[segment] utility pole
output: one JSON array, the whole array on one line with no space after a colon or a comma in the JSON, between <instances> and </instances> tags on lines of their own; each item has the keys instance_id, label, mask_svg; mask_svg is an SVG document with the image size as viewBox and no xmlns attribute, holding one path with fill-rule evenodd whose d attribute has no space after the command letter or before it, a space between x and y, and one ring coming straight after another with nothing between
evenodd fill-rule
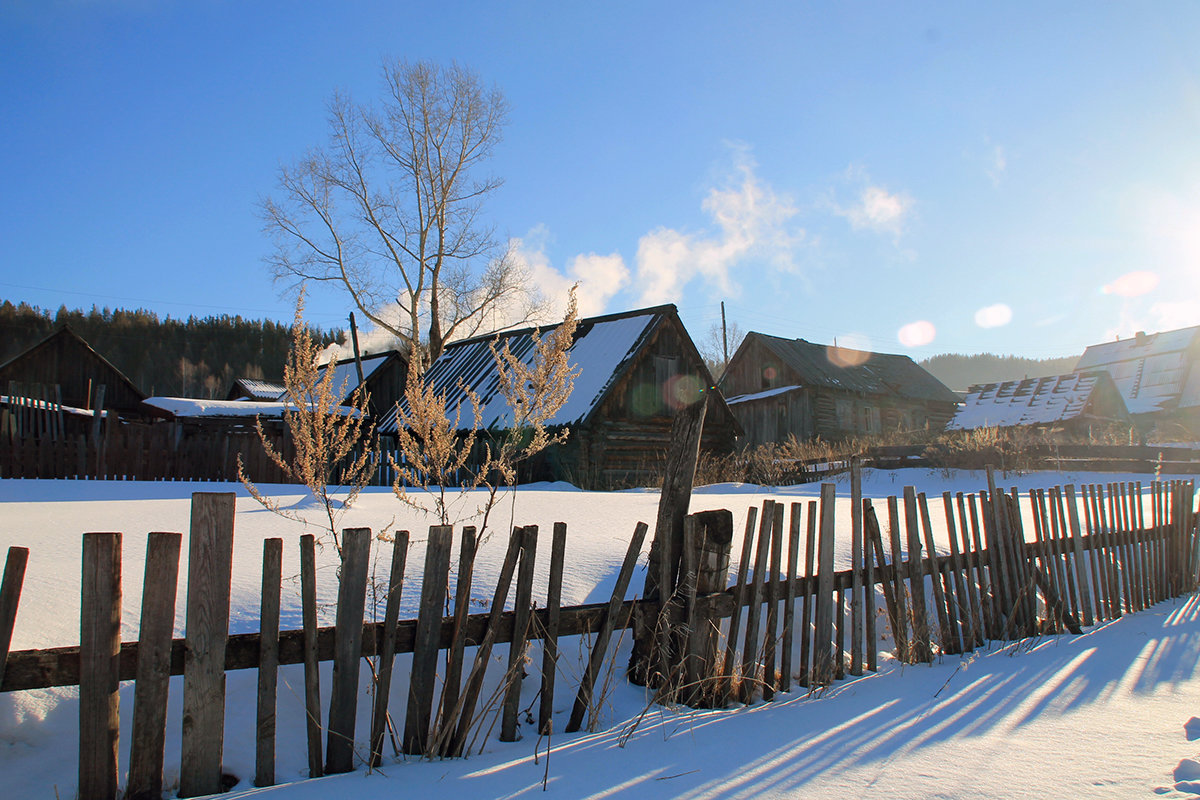
<instances>
[{"instance_id":1,"label":"utility pole","mask_svg":"<svg viewBox=\"0 0 1200 800\"><path fill-rule=\"evenodd\" d=\"M358 386L361 387L364 382L364 378L361 361L355 318L352 311L349 315L349 321L351 330L353 349L358 380Z\"/></svg>"}]
</instances>

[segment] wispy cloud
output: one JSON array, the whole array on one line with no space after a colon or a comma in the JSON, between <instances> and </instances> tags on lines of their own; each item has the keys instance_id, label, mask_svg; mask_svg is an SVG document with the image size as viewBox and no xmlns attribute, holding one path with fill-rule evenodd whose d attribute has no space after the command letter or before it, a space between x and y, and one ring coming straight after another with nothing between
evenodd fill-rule
<instances>
[{"instance_id":1,"label":"wispy cloud","mask_svg":"<svg viewBox=\"0 0 1200 800\"><path fill-rule=\"evenodd\" d=\"M857 186L857 199L852 205L844 205L835 199L829 203L834 214L846 218L854 229L891 234L899 238L913 212L915 201L910 195L901 191L894 192L879 184L872 182L866 172L860 167L852 166L847 172L847 179Z\"/></svg>"},{"instance_id":2,"label":"wispy cloud","mask_svg":"<svg viewBox=\"0 0 1200 800\"><path fill-rule=\"evenodd\" d=\"M805 238L804 230L791 224L799 211L791 198L777 192L757 176L757 166L746 147L735 147L733 172L722 185L710 188L702 204L702 209L712 222L712 228L698 232L687 232L667 227L660 227L644 235L639 241L636 258L638 283L642 288L640 303L653 304L678 299L687 284L699 277L722 294L735 295L741 290L732 272L749 261L768 264L774 269L794 269L795 252Z\"/></svg>"},{"instance_id":3,"label":"wispy cloud","mask_svg":"<svg viewBox=\"0 0 1200 800\"><path fill-rule=\"evenodd\" d=\"M994 185L999 185L1004 174L1007 168L1007 156L1004 147L1000 145L994 145L991 150L989 159L985 171L988 176Z\"/></svg>"},{"instance_id":4,"label":"wispy cloud","mask_svg":"<svg viewBox=\"0 0 1200 800\"><path fill-rule=\"evenodd\" d=\"M577 298L580 316L594 316L604 312L609 301L629 284L630 272L621 255L615 253L604 255L593 253L575 255L563 271L552 266L546 252L546 240L549 232L539 225L522 238L515 238L510 243L510 252L528 271L533 284L539 288L548 303L546 322L561 319L565 311L569 290L574 285L578 285Z\"/></svg>"}]
</instances>

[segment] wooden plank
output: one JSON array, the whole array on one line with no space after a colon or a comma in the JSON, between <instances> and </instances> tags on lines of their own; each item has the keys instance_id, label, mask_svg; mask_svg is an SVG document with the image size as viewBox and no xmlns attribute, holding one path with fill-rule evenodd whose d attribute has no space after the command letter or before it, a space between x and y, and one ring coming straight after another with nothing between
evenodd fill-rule
<instances>
[{"instance_id":1,"label":"wooden plank","mask_svg":"<svg viewBox=\"0 0 1200 800\"><path fill-rule=\"evenodd\" d=\"M538 729L540 735L550 736L553 731L553 707L558 651L558 640L561 618L561 595L566 543L567 525L561 521L554 524L546 604L546 622L543 643L543 655Z\"/></svg>"},{"instance_id":2,"label":"wooden plank","mask_svg":"<svg viewBox=\"0 0 1200 800\"><path fill-rule=\"evenodd\" d=\"M675 686L668 685L663 702L672 703L679 697L686 705L698 706L703 693L702 678L704 671L701 663L703 655L703 639L698 630L697 599L697 584L702 536L696 515L689 515L685 520L679 574L679 587L683 602L683 629L685 633L680 648L680 662L677 672L682 683L681 692L677 692Z\"/></svg>"},{"instance_id":3,"label":"wooden plank","mask_svg":"<svg viewBox=\"0 0 1200 800\"><path fill-rule=\"evenodd\" d=\"M7 553L3 578L0 582L0 685L3 685L7 662L18 609L29 552L27 547L10 546Z\"/></svg>"},{"instance_id":4,"label":"wooden plank","mask_svg":"<svg viewBox=\"0 0 1200 800\"><path fill-rule=\"evenodd\" d=\"M793 653L797 575L799 557L802 504L794 501L790 506L790 520L788 538L788 557L785 589L780 672L781 676L780 691L789 692L791 688L793 665Z\"/></svg>"},{"instance_id":5,"label":"wooden plank","mask_svg":"<svg viewBox=\"0 0 1200 800\"><path fill-rule=\"evenodd\" d=\"M181 769L179 797L187 797L217 793L221 788L225 700L225 652L228 630L234 525L235 495L231 493L194 493L192 497L187 598Z\"/></svg>"},{"instance_id":6,"label":"wooden plank","mask_svg":"<svg viewBox=\"0 0 1200 800\"><path fill-rule=\"evenodd\" d=\"M741 611L746 594L746 584L753 544L758 512L757 507L751 506L748 511L736 581L733 588L734 610L729 623L722 677L719 705L723 706L728 704L733 687L736 647L740 632L741 618Z\"/></svg>"},{"instance_id":7,"label":"wooden plank","mask_svg":"<svg viewBox=\"0 0 1200 800\"><path fill-rule=\"evenodd\" d=\"M382 645L379 651L374 702L371 722L369 767L375 768L381 764L384 735L389 717L390 686L394 667L396 632L403 586L409 540L409 531L399 531L394 537L387 593ZM460 568L459 588L461 592L462 573ZM469 529L473 540L474 529ZM464 538L468 535L464 529Z\"/></svg>"},{"instance_id":8,"label":"wooden plank","mask_svg":"<svg viewBox=\"0 0 1200 800\"><path fill-rule=\"evenodd\" d=\"M1095 609L1092 600L1092 587L1089 583L1088 565L1084 550L1074 484L1067 484L1064 488L1064 500L1069 528L1068 544L1074 554L1083 623L1087 626L1093 625L1096 620ZM1094 559L1091 563L1091 579L1098 590L1098 579Z\"/></svg>"},{"instance_id":9,"label":"wooden plank","mask_svg":"<svg viewBox=\"0 0 1200 800\"><path fill-rule=\"evenodd\" d=\"M302 623L307 745L310 778L322 777L324 773L320 697L320 676L318 658L318 630L316 588L315 537L311 534L303 534L300 539Z\"/></svg>"},{"instance_id":10,"label":"wooden plank","mask_svg":"<svg viewBox=\"0 0 1200 800\"><path fill-rule=\"evenodd\" d=\"M402 752L411 755L425 755L431 753L429 745L432 709L435 686L443 603L446 597L453 531L451 525L430 526L425 560L404 730L402 740Z\"/></svg>"},{"instance_id":11,"label":"wooden plank","mask_svg":"<svg viewBox=\"0 0 1200 800\"><path fill-rule=\"evenodd\" d=\"M162 780L171 652L178 578L178 567L182 541L182 534L157 532L148 534L139 635L138 661L130 752L130 764L125 796L129 800L160 800L162 793Z\"/></svg>"},{"instance_id":12,"label":"wooden plank","mask_svg":"<svg viewBox=\"0 0 1200 800\"><path fill-rule=\"evenodd\" d=\"M932 662L932 648L926 610L924 580L925 571L919 524L915 489L909 485L903 489L906 535L907 533L908 555L909 597L912 614L912 653L914 662ZM931 575L931 582L937 584L937 575Z\"/></svg>"},{"instance_id":13,"label":"wooden plank","mask_svg":"<svg viewBox=\"0 0 1200 800\"><path fill-rule=\"evenodd\" d=\"M815 593L814 571L816 542L818 537L818 505L816 501L809 501L807 505L807 530L805 552L805 578L806 586L802 604L800 664L800 682L802 686L811 687L813 677L811 656L813 649L813 601Z\"/></svg>"},{"instance_id":14,"label":"wooden plank","mask_svg":"<svg viewBox=\"0 0 1200 800\"><path fill-rule=\"evenodd\" d=\"M1061 587L1058 581L1053 558L1053 544L1049 537L1048 523L1044 501L1044 491L1039 489L1030 489L1029 500L1035 527L1035 539L1038 546L1036 552L1041 561L1041 569L1046 574L1047 582L1056 598L1062 596ZM1053 632L1057 633L1062 631L1062 619L1054 615L1061 610L1061 606L1054 606L1047 602L1046 606L1047 622Z\"/></svg>"},{"instance_id":15,"label":"wooden plank","mask_svg":"<svg viewBox=\"0 0 1200 800\"><path fill-rule=\"evenodd\" d=\"M1067 605L1070 613L1078 620L1084 619L1080 580L1086 580L1086 574L1079 574L1079 565L1070 542L1068 525L1064 505L1064 499L1059 487L1052 487L1050 491L1051 505L1052 532L1063 567L1066 579Z\"/></svg>"},{"instance_id":16,"label":"wooden plank","mask_svg":"<svg viewBox=\"0 0 1200 800\"><path fill-rule=\"evenodd\" d=\"M510 742L518 740L518 716L526 647L532 600L532 585L535 562L538 526L524 526L515 598L514 634L510 645L502 711L500 741Z\"/></svg>"},{"instance_id":17,"label":"wooden plank","mask_svg":"<svg viewBox=\"0 0 1200 800\"><path fill-rule=\"evenodd\" d=\"M834 631L834 609L833 604L834 572L835 501L836 489L834 484L824 482L821 486L820 504L820 533L818 545L817 586L815 624L813 651L813 682L818 685L825 685L833 679L834 671L833 654L831 650Z\"/></svg>"},{"instance_id":18,"label":"wooden plank","mask_svg":"<svg viewBox=\"0 0 1200 800\"><path fill-rule=\"evenodd\" d=\"M275 785L276 712L283 539L269 538L263 541L263 566L260 611L260 661L258 671L258 690L256 724L256 767L254 785L262 787Z\"/></svg>"},{"instance_id":19,"label":"wooden plank","mask_svg":"<svg viewBox=\"0 0 1200 800\"><path fill-rule=\"evenodd\" d=\"M438 754L459 757L465 754L468 739L473 728L475 711L492 648L498 636L499 624L520 553L523 535L520 528L514 528L510 536L505 558L502 565L491 607L486 619L485 631L477 648L474 662L458 704L459 709L457 715L447 715L446 723L433 744L432 750Z\"/></svg>"},{"instance_id":20,"label":"wooden plank","mask_svg":"<svg viewBox=\"0 0 1200 800\"><path fill-rule=\"evenodd\" d=\"M771 530L774 523L774 501L768 499L764 501L756 547L753 577L750 582L749 605L747 612L747 622L743 648L741 679L739 697L744 704L752 704L759 681L758 668L761 652L759 648L759 631L764 591L765 575L769 557Z\"/></svg>"},{"instance_id":21,"label":"wooden plank","mask_svg":"<svg viewBox=\"0 0 1200 800\"><path fill-rule=\"evenodd\" d=\"M371 533L370 528L349 528L342 532L342 554L336 617L335 655L332 673L326 744L325 774L335 774L353 771L356 716L363 634L367 574L369 570Z\"/></svg>"},{"instance_id":22,"label":"wooden plank","mask_svg":"<svg viewBox=\"0 0 1200 800\"><path fill-rule=\"evenodd\" d=\"M636 527L621 568L608 607L595 640L588 663L579 688L569 722L565 732L570 733L580 730L585 715L591 708L594 683L602 667L610 638L615 626L617 614L637 561L648 526L639 522Z\"/></svg>"},{"instance_id":23,"label":"wooden plank","mask_svg":"<svg viewBox=\"0 0 1200 800\"><path fill-rule=\"evenodd\" d=\"M875 511L869 500L864 500L864 538L873 551L875 567L875 575L879 577L884 597L888 622L894 645L896 659L903 662L907 649L907 621L900 616L896 600L894 582L886 576L887 563L880 529ZM893 573L899 571L893 568Z\"/></svg>"},{"instance_id":24,"label":"wooden plank","mask_svg":"<svg viewBox=\"0 0 1200 800\"><path fill-rule=\"evenodd\" d=\"M909 610L911 606L908 600L905 579L909 574L903 562L897 497L893 496L887 497L888 529L889 543L893 567L892 571L893 593L896 603L897 618L899 622L898 630L902 630L904 637L903 653L898 656L904 663L914 663L913 639L908 635L911 630L911 616Z\"/></svg>"},{"instance_id":25,"label":"wooden plank","mask_svg":"<svg viewBox=\"0 0 1200 800\"><path fill-rule=\"evenodd\" d=\"M1138 552L1137 556L1141 581L1140 589L1144 607L1148 607L1156 602L1154 596L1153 574L1154 570L1153 561L1149 545L1151 533L1146 529L1143 499L1143 487L1140 480L1130 485L1131 515L1133 519Z\"/></svg>"},{"instance_id":26,"label":"wooden plank","mask_svg":"<svg viewBox=\"0 0 1200 800\"><path fill-rule=\"evenodd\" d=\"M851 502L851 558L852 580L850 600L851 623L850 627L851 647L850 667L849 671L852 676L862 675L863 653L862 649L863 643L863 546L862 493L861 463L858 457L854 455L851 459L850 472Z\"/></svg>"},{"instance_id":27,"label":"wooden plank","mask_svg":"<svg viewBox=\"0 0 1200 800\"><path fill-rule=\"evenodd\" d=\"M782 502L774 504L770 546L770 580L766 587L767 606L763 639L763 700L772 700L778 686L776 673L778 632L780 614L779 609L781 594L782 549L785 507Z\"/></svg>"},{"instance_id":28,"label":"wooden plank","mask_svg":"<svg viewBox=\"0 0 1200 800\"><path fill-rule=\"evenodd\" d=\"M120 649L121 603L121 533L85 533L83 537L79 700L79 739L78 794L84 800L115 800L117 793L119 718L119 691L117 664Z\"/></svg>"},{"instance_id":29,"label":"wooden plank","mask_svg":"<svg viewBox=\"0 0 1200 800\"><path fill-rule=\"evenodd\" d=\"M962 653L962 646L959 640L956 622L957 618L951 603L952 591L947 590L948 583L942 571L941 560L937 553L932 530L926 495L920 492L917 497L926 547L935 609L938 618L942 649L944 653Z\"/></svg>"},{"instance_id":30,"label":"wooden plank","mask_svg":"<svg viewBox=\"0 0 1200 800\"><path fill-rule=\"evenodd\" d=\"M973 549L965 497L963 492L957 492L954 497L964 570L963 577L970 607L974 644L977 648L985 643L987 636L987 627L984 600L986 596L982 553Z\"/></svg>"},{"instance_id":31,"label":"wooden plank","mask_svg":"<svg viewBox=\"0 0 1200 800\"><path fill-rule=\"evenodd\" d=\"M949 567L954 591L953 600L960 631L963 652L971 651L977 644L977 628L967 590L970 576L964 574L967 570L959 550L957 529L951 493L947 491L942 495L947 534L950 550Z\"/></svg>"},{"instance_id":32,"label":"wooden plank","mask_svg":"<svg viewBox=\"0 0 1200 800\"><path fill-rule=\"evenodd\" d=\"M454 719L454 710L460 696L463 664L467 639L466 623L469 611L474 560L478 545L475 526L465 526L461 535L458 573L455 590L455 600L452 643L446 658L447 670L441 700L441 719L446 720Z\"/></svg>"}]
</instances>

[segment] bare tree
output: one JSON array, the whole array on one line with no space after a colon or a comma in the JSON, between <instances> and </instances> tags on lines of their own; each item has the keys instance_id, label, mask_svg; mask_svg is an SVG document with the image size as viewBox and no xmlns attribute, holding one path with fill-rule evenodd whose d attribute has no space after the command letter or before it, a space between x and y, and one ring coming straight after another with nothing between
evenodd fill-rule
<instances>
[{"instance_id":1,"label":"bare tree","mask_svg":"<svg viewBox=\"0 0 1200 800\"><path fill-rule=\"evenodd\" d=\"M710 327L704 340L697 346L705 362L714 378L719 380L723 374L727 365L725 358L726 350L731 358L745 337L745 333L736 322L731 322L724 331L720 323L715 323Z\"/></svg>"},{"instance_id":2,"label":"bare tree","mask_svg":"<svg viewBox=\"0 0 1200 800\"><path fill-rule=\"evenodd\" d=\"M446 341L530 319L541 309L527 273L480 218L484 200L502 184L500 179L480 173L500 140L507 115L507 102L497 89L485 87L477 74L463 66L400 62L383 66L384 96L375 106L359 105L340 93L329 102L330 141L279 171L279 196L263 199L259 208L277 249L268 260L278 280L326 282L342 288L369 320L398 337L413 353L425 351L431 360L440 354Z\"/></svg>"}]
</instances>

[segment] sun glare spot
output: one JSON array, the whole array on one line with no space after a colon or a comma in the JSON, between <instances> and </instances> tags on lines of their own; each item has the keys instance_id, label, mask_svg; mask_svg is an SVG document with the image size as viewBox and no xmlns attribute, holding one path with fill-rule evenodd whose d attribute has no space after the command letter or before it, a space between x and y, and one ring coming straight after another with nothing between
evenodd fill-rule
<instances>
[{"instance_id":1,"label":"sun glare spot","mask_svg":"<svg viewBox=\"0 0 1200 800\"><path fill-rule=\"evenodd\" d=\"M1013 313L1011 307L1003 303L998 303L979 309L974 316L974 321L980 328L993 328L1007 325L1012 319Z\"/></svg>"},{"instance_id":2,"label":"sun glare spot","mask_svg":"<svg viewBox=\"0 0 1200 800\"><path fill-rule=\"evenodd\" d=\"M838 344L827 347L827 358L834 365L838 367L851 367L863 365L870 357L871 353L863 350L855 349Z\"/></svg>"},{"instance_id":3,"label":"sun glare spot","mask_svg":"<svg viewBox=\"0 0 1200 800\"><path fill-rule=\"evenodd\" d=\"M897 334L898 341L905 347L919 347L930 343L936 338L936 328L930 321L920 320L905 325L900 328Z\"/></svg>"},{"instance_id":4,"label":"sun glare spot","mask_svg":"<svg viewBox=\"0 0 1200 800\"><path fill-rule=\"evenodd\" d=\"M676 376L668 380L663 390L664 394L663 398L666 405L675 410L681 409L691 404L699 399L703 391L702 384L696 376L684 374Z\"/></svg>"},{"instance_id":5,"label":"sun glare spot","mask_svg":"<svg viewBox=\"0 0 1200 800\"><path fill-rule=\"evenodd\" d=\"M1139 270L1126 273L1100 288L1102 294L1131 298L1143 295L1152 291L1158 286L1160 279L1157 273L1145 270Z\"/></svg>"}]
</instances>

